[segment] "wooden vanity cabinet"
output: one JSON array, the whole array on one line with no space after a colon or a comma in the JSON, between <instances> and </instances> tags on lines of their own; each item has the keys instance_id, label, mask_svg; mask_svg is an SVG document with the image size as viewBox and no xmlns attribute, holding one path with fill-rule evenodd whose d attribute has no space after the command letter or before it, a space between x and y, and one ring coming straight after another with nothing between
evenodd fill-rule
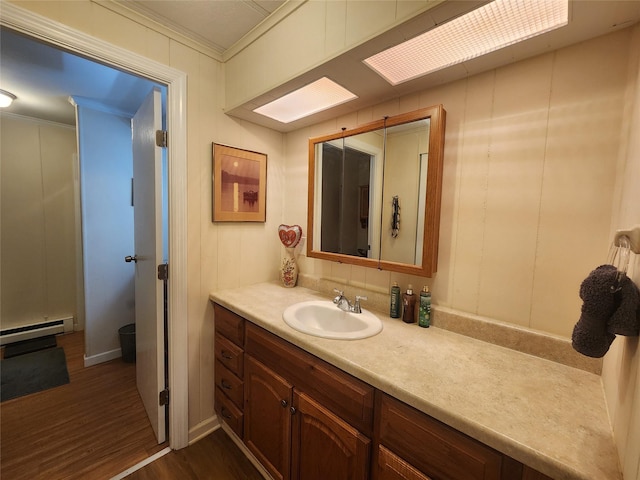
<instances>
[{"instance_id":1,"label":"wooden vanity cabinet","mask_svg":"<svg viewBox=\"0 0 640 480\"><path fill-rule=\"evenodd\" d=\"M373 388L357 379L252 324L247 324L245 354L245 444L275 479L325 480L329 478L363 480L369 479L370 441L353 423L363 424L370 435L373 419ZM352 394L350 400L339 403Z\"/></svg>"},{"instance_id":2,"label":"wooden vanity cabinet","mask_svg":"<svg viewBox=\"0 0 640 480\"><path fill-rule=\"evenodd\" d=\"M243 438L244 420L243 408L244 402L244 336L245 320L241 317L219 305L214 303L215 338L214 336L215 380L214 407L216 412L231 428L239 437Z\"/></svg>"},{"instance_id":3,"label":"wooden vanity cabinet","mask_svg":"<svg viewBox=\"0 0 640 480\"><path fill-rule=\"evenodd\" d=\"M552 480L548 476L536 471L444 424L356 378L214 303L215 327L215 409L219 415L243 441L275 480L367 480Z\"/></svg>"},{"instance_id":4,"label":"wooden vanity cabinet","mask_svg":"<svg viewBox=\"0 0 640 480\"><path fill-rule=\"evenodd\" d=\"M534 470L527 466L524 466L522 478L522 480L553 480L552 478L539 472Z\"/></svg>"}]
</instances>

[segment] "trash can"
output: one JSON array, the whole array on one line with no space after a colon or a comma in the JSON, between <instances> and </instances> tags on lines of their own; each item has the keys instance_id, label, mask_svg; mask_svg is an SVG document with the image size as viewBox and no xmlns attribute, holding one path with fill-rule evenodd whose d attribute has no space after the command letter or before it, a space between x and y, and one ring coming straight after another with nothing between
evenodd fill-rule
<instances>
[{"instance_id":1,"label":"trash can","mask_svg":"<svg viewBox=\"0 0 640 480\"><path fill-rule=\"evenodd\" d=\"M118 330L120 340L122 356L123 361L127 363L134 363L136 360L136 349L135 328L135 324L129 324L122 327Z\"/></svg>"}]
</instances>

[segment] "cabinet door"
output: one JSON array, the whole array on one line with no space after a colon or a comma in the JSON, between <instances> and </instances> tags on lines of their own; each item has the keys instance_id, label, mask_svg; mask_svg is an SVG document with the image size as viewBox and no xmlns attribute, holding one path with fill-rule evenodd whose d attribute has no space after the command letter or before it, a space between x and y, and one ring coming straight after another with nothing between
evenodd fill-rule
<instances>
[{"instance_id":1,"label":"cabinet door","mask_svg":"<svg viewBox=\"0 0 640 480\"><path fill-rule=\"evenodd\" d=\"M245 404L244 413L245 421L244 440L246 445L271 475L275 479L289 480L290 476L291 413L292 393L293 388L287 381L253 358L247 355L245 359Z\"/></svg>"},{"instance_id":2,"label":"cabinet door","mask_svg":"<svg viewBox=\"0 0 640 480\"><path fill-rule=\"evenodd\" d=\"M383 446L379 446L378 465L378 480L431 480L430 478L396 455Z\"/></svg>"},{"instance_id":3,"label":"cabinet door","mask_svg":"<svg viewBox=\"0 0 640 480\"><path fill-rule=\"evenodd\" d=\"M357 430L323 407L306 394L294 391L294 402L295 412L293 416L292 449L292 478L298 480L325 480L329 479L352 480L366 480L368 476L370 452L370 440L363 435Z\"/></svg>"}]
</instances>

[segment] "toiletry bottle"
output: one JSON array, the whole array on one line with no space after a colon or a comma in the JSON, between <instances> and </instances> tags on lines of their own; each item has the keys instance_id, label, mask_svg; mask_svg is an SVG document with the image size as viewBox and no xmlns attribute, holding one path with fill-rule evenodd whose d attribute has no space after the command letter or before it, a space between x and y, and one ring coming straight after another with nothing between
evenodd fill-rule
<instances>
[{"instance_id":1,"label":"toiletry bottle","mask_svg":"<svg viewBox=\"0 0 640 480\"><path fill-rule=\"evenodd\" d=\"M419 316L418 323L420 327L428 328L430 325L431 303L431 294L429 290L428 286L424 286L420 294L419 301Z\"/></svg>"},{"instance_id":2,"label":"toiletry bottle","mask_svg":"<svg viewBox=\"0 0 640 480\"><path fill-rule=\"evenodd\" d=\"M414 323L415 321L414 311L415 307L416 297L412 289L412 285L409 284L405 294L403 296L403 307L404 307L402 320L406 323Z\"/></svg>"},{"instance_id":3,"label":"toiletry bottle","mask_svg":"<svg viewBox=\"0 0 640 480\"><path fill-rule=\"evenodd\" d=\"M390 318L400 318L401 307L400 288L397 282L394 282L391 289L390 304Z\"/></svg>"}]
</instances>

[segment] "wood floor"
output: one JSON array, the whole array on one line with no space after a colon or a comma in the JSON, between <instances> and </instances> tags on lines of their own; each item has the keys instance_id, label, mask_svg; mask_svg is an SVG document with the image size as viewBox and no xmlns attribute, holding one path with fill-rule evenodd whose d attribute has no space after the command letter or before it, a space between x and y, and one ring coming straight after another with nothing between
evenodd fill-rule
<instances>
[{"instance_id":1,"label":"wood floor","mask_svg":"<svg viewBox=\"0 0 640 480\"><path fill-rule=\"evenodd\" d=\"M0 406L0 476L1 480L44 479L108 479L163 449L166 445L158 445L135 385L136 367L119 359L84 368L84 332L57 336L57 344L65 349L70 380L69 384L4 402Z\"/></svg>"},{"instance_id":2,"label":"wood floor","mask_svg":"<svg viewBox=\"0 0 640 480\"><path fill-rule=\"evenodd\" d=\"M171 452L150 464L126 477L126 480L170 480L174 479L185 480L265 480L221 428L203 439L184 449Z\"/></svg>"},{"instance_id":3,"label":"wood floor","mask_svg":"<svg viewBox=\"0 0 640 480\"><path fill-rule=\"evenodd\" d=\"M135 364L128 364L119 359L90 367L84 368L84 336L82 331L57 337L57 344L65 349L70 380L69 384L4 402L0 406L0 479L5 480L61 480L65 479L106 480L125 471L165 448L167 444L158 445L136 388L135 376L136 372ZM171 452L128 476L128 480L166 479L193 480L263 480L261 476L221 428L212 434L184 449Z\"/></svg>"}]
</instances>

